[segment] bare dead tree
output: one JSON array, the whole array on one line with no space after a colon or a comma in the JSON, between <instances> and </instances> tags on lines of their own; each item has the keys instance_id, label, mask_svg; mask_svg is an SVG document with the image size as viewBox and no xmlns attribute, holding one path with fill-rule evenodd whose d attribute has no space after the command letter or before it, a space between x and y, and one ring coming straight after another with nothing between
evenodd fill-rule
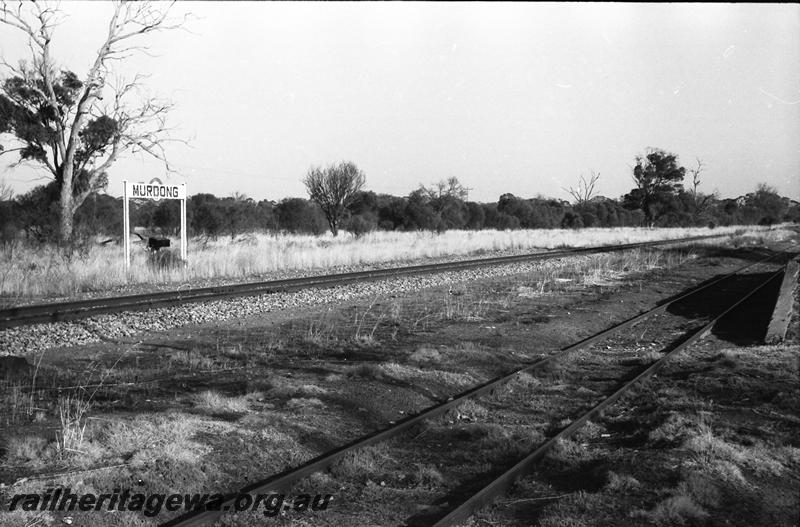
<instances>
[{"instance_id":1,"label":"bare dead tree","mask_svg":"<svg viewBox=\"0 0 800 527\"><path fill-rule=\"evenodd\" d=\"M312 167L308 172L303 181L307 189L310 199L318 204L323 211L333 235L337 237L339 227L344 216L348 205L352 203L355 194L361 190L365 183L365 176L354 163L343 161L325 168L319 167Z\"/></svg>"},{"instance_id":2,"label":"bare dead tree","mask_svg":"<svg viewBox=\"0 0 800 527\"><path fill-rule=\"evenodd\" d=\"M586 203L591 200L595 192L595 188L600 176L600 173L596 173L592 170L588 179L582 174L580 177L577 188L569 187L568 189L562 188L572 196L576 205L581 205Z\"/></svg>"},{"instance_id":3,"label":"bare dead tree","mask_svg":"<svg viewBox=\"0 0 800 527\"><path fill-rule=\"evenodd\" d=\"M111 65L140 52L148 54L148 49L140 44L140 39L148 34L182 27L187 18L174 22L167 19L171 4L156 2L116 1L105 38L98 49L93 64L83 78L58 68L52 54L51 44L54 32L64 16L59 8L36 2L1 2L0 7L0 22L24 33L28 40L30 63L21 61L17 67L4 61L0 64L11 73L0 89L0 133L6 132L16 137L19 147L3 150L0 146L0 154L19 151L21 161L37 162L51 173L60 187L60 240L65 243L71 239L74 213L90 193L106 185L108 170L123 153L143 152L167 164L164 145L173 140L165 118L172 108L172 103L141 96L143 76L138 75L130 82L119 81L113 86L108 86L112 76Z\"/></svg>"},{"instance_id":4,"label":"bare dead tree","mask_svg":"<svg viewBox=\"0 0 800 527\"><path fill-rule=\"evenodd\" d=\"M690 192L694 206L696 215L700 214L706 209L714 196L713 194L705 195L699 192L699 187L701 183L700 175L704 167L704 163L700 158L696 158L696 168L688 170L692 178Z\"/></svg>"},{"instance_id":5,"label":"bare dead tree","mask_svg":"<svg viewBox=\"0 0 800 527\"><path fill-rule=\"evenodd\" d=\"M471 189L463 185L456 177L452 176L445 180L441 180L428 187L420 185L420 191L431 200L440 200L447 197L455 198L465 202L468 198Z\"/></svg>"},{"instance_id":6,"label":"bare dead tree","mask_svg":"<svg viewBox=\"0 0 800 527\"><path fill-rule=\"evenodd\" d=\"M693 169L689 169L689 173L691 174L692 178L692 185L690 191L695 201L697 201L698 191L699 186L701 182L700 175L702 171L703 167L703 163L700 158L696 158L696 162L697 166Z\"/></svg>"}]
</instances>

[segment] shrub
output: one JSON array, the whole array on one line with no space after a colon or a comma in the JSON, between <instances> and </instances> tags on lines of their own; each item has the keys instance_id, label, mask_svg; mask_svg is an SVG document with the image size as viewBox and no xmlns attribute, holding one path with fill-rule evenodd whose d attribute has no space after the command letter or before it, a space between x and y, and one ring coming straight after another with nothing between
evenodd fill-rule
<instances>
[{"instance_id":1,"label":"shrub","mask_svg":"<svg viewBox=\"0 0 800 527\"><path fill-rule=\"evenodd\" d=\"M374 221L370 221L362 215L351 216L345 223L344 229L357 237L359 237L372 231L376 228Z\"/></svg>"}]
</instances>

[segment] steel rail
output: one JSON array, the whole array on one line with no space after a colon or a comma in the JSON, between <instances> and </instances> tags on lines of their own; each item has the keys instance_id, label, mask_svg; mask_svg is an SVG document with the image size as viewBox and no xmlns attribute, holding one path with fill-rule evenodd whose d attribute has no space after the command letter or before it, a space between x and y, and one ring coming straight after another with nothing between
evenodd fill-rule
<instances>
[{"instance_id":1,"label":"steel rail","mask_svg":"<svg viewBox=\"0 0 800 527\"><path fill-rule=\"evenodd\" d=\"M484 383L452 397L417 414L409 416L383 429L366 435L352 442L327 452L303 464L249 485L226 495L221 503L221 510L195 510L163 523L160 527L192 527L206 524L233 510L232 504L238 495L245 494L261 494L286 490L294 483L314 473L328 468L349 452L386 440L408 429L424 420L436 417L461 404L467 399L494 392L515 378L518 374L536 371L552 361L565 357L574 352L601 341L620 330L631 327L644 320L668 309L671 304L678 302L709 288L750 268L776 258L780 254L774 254L748 264L720 277L698 286L674 298L669 299L646 311L573 344L535 362L516 369L507 374Z\"/></svg>"},{"instance_id":2,"label":"steel rail","mask_svg":"<svg viewBox=\"0 0 800 527\"><path fill-rule=\"evenodd\" d=\"M356 282L363 282L408 275L416 275L465 269L490 265L499 265L527 261L541 260L587 254L602 253L689 243L704 240L731 236L731 234L717 234L666 240L559 250L525 254L400 267L286 279L264 281L111 297L107 297L65 302L12 307L0 310L0 329L23 325L73 320L95 315L126 311L133 311L196 302L289 291L314 287L329 287Z\"/></svg>"},{"instance_id":3,"label":"steel rail","mask_svg":"<svg viewBox=\"0 0 800 527\"><path fill-rule=\"evenodd\" d=\"M591 419L601 414L601 412L613 404L629 390L661 369L667 361L705 336L714 326L721 319L783 273L782 269L775 272L771 276L691 335L605 399L540 446L505 472L462 503L433 525L437 527L448 527L458 525L466 520L480 509L508 491L519 477L529 472L533 465L538 461L562 439L570 438Z\"/></svg>"}]
</instances>

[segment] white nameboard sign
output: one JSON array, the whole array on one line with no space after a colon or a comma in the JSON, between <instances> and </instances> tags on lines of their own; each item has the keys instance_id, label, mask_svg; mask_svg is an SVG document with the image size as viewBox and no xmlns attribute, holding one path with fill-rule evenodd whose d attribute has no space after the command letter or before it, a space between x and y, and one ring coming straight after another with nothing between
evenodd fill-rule
<instances>
[{"instance_id":1,"label":"white nameboard sign","mask_svg":"<svg viewBox=\"0 0 800 527\"><path fill-rule=\"evenodd\" d=\"M176 199L181 201L180 222L181 246L181 258L185 263L187 259L187 234L186 201L187 196L185 183L174 185L165 185L158 178L154 178L148 183L123 181L124 188L123 197L124 231L125 261L126 269L130 269L130 224L129 199L150 199L154 200L169 199Z\"/></svg>"},{"instance_id":2,"label":"white nameboard sign","mask_svg":"<svg viewBox=\"0 0 800 527\"><path fill-rule=\"evenodd\" d=\"M185 184L175 185L165 185L160 183L137 183L125 181L128 197L132 199L152 199L156 200L165 199L186 199L186 191Z\"/></svg>"}]
</instances>

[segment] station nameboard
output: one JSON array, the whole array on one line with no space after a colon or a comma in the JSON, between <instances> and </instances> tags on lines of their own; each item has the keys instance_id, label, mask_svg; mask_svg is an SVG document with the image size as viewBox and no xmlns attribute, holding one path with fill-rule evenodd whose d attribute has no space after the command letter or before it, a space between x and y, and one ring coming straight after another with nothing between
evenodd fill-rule
<instances>
[{"instance_id":1,"label":"station nameboard","mask_svg":"<svg viewBox=\"0 0 800 527\"><path fill-rule=\"evenodd\" d=\"M182 183L175 185L164 185L159 178L152 178L149 183L123 181L123 239L126 270L130 269L131 260L130 256L131 248L130 234L131 233L129 199L151 199L155 200L168 199L180 200L180 225L181 247L181 260L186 263L188 258L187 243L187 222L186 205L187 199L186 184Z\"/></svg>"},{"instance_id":2,"label":"station nameboard","mask_svg":"<svg viewBox=\"0 0 800 527\"><path fill-rule=\"evenodd\" d=\"M152 199L156 200L165 199L186 199L186 188L185 184L171 185L166 185L156 178L147 183L125 181L125 188L126 194L129 199Z\"/></svg>"}]
</instances>

